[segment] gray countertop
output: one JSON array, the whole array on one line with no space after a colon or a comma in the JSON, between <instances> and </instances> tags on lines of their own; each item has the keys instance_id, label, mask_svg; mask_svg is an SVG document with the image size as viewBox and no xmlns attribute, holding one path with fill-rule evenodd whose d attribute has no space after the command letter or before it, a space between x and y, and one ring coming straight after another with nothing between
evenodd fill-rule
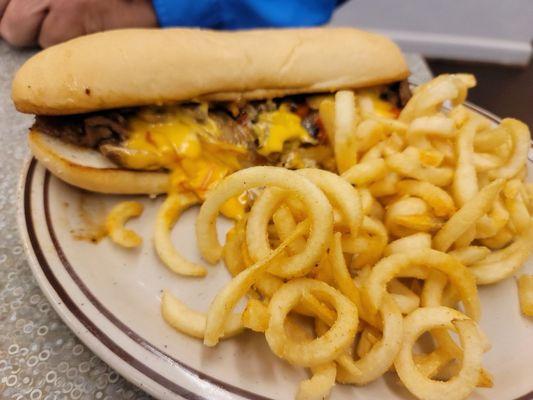
<instances>
[{"instance_id":1,"label":"gray countertop","mask_svg":"<svg viewBox=\"0 0 533 400\"><path fill-rule=\"evenodd\" d=\"M149 396L122 378L81 343L54 311L42 293L32 275L17 231L16 212L19 202L17 186L22 165L29 153L26 144L26 133L33 117L17 113L10 100L10 83L16 70L33 52L13 50L0 40L0 337L0 399L103 399L149 399ZM408 60L415 82L425 81L431 77L430 72L422 58L416 55L407 55Z\"/></svg>"},{"instance_id":2,"label":"gray countertop","mask_svg":"<svg viewBox=\"0 0 533 400\"><path fill-rule=\"evenodd\" d=\"M10 100L10 85L14 72L34 52L13 50L0 40L0 399L106 399L149 399L149 396L122 378L84 346L62 321L45 298L33 277L21 244L16 221L16 210L18 206L17 186L22 165L29 153L26 144L26 133L34 118L16 112Z\"/></svg>"}]
</instances>

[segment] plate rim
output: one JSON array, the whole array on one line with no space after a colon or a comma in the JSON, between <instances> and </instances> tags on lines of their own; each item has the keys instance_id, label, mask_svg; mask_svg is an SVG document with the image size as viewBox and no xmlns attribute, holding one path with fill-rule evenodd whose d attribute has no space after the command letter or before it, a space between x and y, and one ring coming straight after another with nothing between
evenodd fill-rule
<instances>
[{"instance_id":1,"label":"plate rim","mask_svg":"<svg viewBox=\"0 0 533 400\"><path fill-rule=\"evenodd\" d=\"M32 234L36 237L35 233L30 231L27 221L27 217L31 217L31 212L27 207L29 202L32 177L38 162L31 154L24 163L18 189L18 196L19 206L17 210L17 218L19 233L22 239L24 250L34 277L43 293L61 319L77 337L86 346L114 370L127 380L156 398L168 398L167 393L168 389L154 381L148 376L139 371L151 384L145 385L133 378L135 368L113 352L107 352L108 346L101 342L97 335L90 331L76 315L68 307L64 297L60 295L44 271L47 267L50 271L52 278L58 281L45 259L45 265L42 265L37 252L43 252L37 239L38 249L36 250L31 239ZM179 399L204 400L200 397L187 397L177 394ZM77 305L66 292L68 299L79 309ZM81 312L86 317L85 313Z\"/></svg>"},{"instance_id":2,"label":"plate rim","mask_svg":"<svg viewBox=\"0 0 533 400\"><path fill-rule=\"evenodd\" d=\"M185 361L174 358L142 337L113 314L92 293L75 271L63 252L48 214L48 200L49 182L53 175L33 157L29 157L23 170L19 195L23 206L18 209L19 228L26 253L32 272L43 292L61 318L81 341L108 364L118 371L123 377L158 398L176 398L189 400L209 400L214 398L227 399L229 394L232 399L269 400L273 399L234 385L209 375L188 365ZM54 261L47 258L38 234L35 230L32 216L33 176L39 166L42 170L43 186L36 189L42 192L43 209L48 238L53 246L56 255L76 289L101 316L122 334L153 356L176 367L185 375L191 376L205 384L209 384L210 388L199 390L199 385L194 385L194 392L168 379L146 363L137 358L123 346L104 332L93 313L83 311L83 304L78 305L66 287L50 266ZM151 386L146 386L144 382L132 378L139 373L150 382Z\"/></svg>"},{"instance_id":3,"label":"plate rim","mask_svg":"<svg viewBox=\"0 0 533 400\"><path fill-rule=\"evenodd\" d=\"M139 369L133 366L111 349L114 354L105 350L110 347L101 341L101 337L89 329L76 314L65 303L64 299L45 272L47 266L52 278L64 292L64 296L72 301L72 306L95 327L102 333L96 322L83 312L63 287L49 266L36 234L33 230L31 216L31 194L33 178L37 165L42 165L30 154L22 165L17 192L17 223L19 232L29 265L38 284L45 296L62 320L87 347L124 378L156 398L169 398L169 393L176 398L191 400L205 400L204 393L193 392L186 388L161 376L171 386L175 386L173 390L154 379ZM179 367L194 373L200 372L204 376L212 379L199 378L237 397L255 400L270 400L269 398L226 383L194 369L183 362L166 354L164 355L177 362ZM464 102L465 106L485 116L495 122L501 122L500 118L486 109L469 102ZM533 400L533 387L531 391L513 400ZM139 373L145 379L141 382L133 377ZM50 179L51 173L45 169L45 181ZM113 325L118 326L108 316L104 315ZM115 343L117 347L131 356L127 351ZM78 286L83 295L87 297L86 293ZM144 366L151 370L151 368L140 362ZM28 216L31 222L28 227ZM43 190L47 189L45 183ZM33 246L37 243L37 249ZM146 385L146 379L150 384ZM61 260L64 268L65 263ZM126 325L119 320L120 324Z\"/></svg>"}]
</instances>

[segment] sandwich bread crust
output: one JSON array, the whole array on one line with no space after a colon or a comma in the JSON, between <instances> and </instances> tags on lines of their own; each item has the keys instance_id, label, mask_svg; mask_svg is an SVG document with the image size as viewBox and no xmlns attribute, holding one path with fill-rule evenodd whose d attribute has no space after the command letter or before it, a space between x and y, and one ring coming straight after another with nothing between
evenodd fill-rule
<instances>
[{"instance_id":1,"label":"sandwich bread crust","mask_svg":"<svg viewBox=\"0 0 533 400\"><path fill-rule=\"evenodd\" d=\"M43 115L66 115L115 108L157 104L193 100L232 100L269 98L301 93L326 92L384 84L405 79L409 72L401 52L393 42L383 36L350 28L275 29L226 32L179 28L175 29L127 29L98 33L78 38L49 48L39 53L26 62L16 74L12 88L12 97L17 109L22 112Z\"/></svg>"},{"instance_id":2,"label":"sandwich bread crust","mask_svg":"<svg viewBox=\"0 0 533 400\"><path fill-rule=\"evenodd\" d=\"M169 173L165 172L139 171L127 170L119 168L97 151L69 144L33 129L29 135L29 146L34 156L55 176L70 184L89 191L111 194L148 194L153 195L168 192Z\"/></svg>"}]
</instances>

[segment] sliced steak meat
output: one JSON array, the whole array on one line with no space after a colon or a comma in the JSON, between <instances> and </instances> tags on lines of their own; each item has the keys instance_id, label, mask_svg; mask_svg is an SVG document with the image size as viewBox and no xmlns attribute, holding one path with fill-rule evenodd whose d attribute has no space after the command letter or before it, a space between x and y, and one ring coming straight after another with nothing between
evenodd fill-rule
<instances>
[{"instance_id":1,"label":"sliced steak meat","mask_svg":"<svg viewBox=\"0 0 533 400\"><path fill-rule=\"evenodd\" d=\"M84 115L62 116L37 116L32 128L52 136L57 137L66 142L85 147L96 148L103 143L118 143L128 137L128 127L127 116L131 111L118 112L114 111L110 112Z\"/></svg>"},{"instance_id":2,"label":"sliced steak meat","mask_svg":"<svg viewBox=\"0 0 533 400\"><path fill-rule=\"evenodd\" d=\"M404 80L399 83L398 93L399 93L400 104L400 108L403 108L411 98L412 97L412 93L408 80Z\"/></svg>"},{"instance_id":3,"label":"sliced steak meat","mask_svg":"<svg viewBox=\"0 0 533 400\"><path fill-rule=\"evenodd\" d=\"M86 118L84 121L85 140L88 146L92 147L100 144L102 141L107 140L118 139L122 141L128 139L128 121L123 115L118 112L115 112L100 116L99 115Z\"/></svg>"},{"instance_id":4,"label":"sliced steak meat","mask_svg":"<svg viewBox=\"0 0 533 400\"><path fill-rule=\"evenodd\" d=\"M256 145L255 140L256 139L251 126L248 121L240 120L236 120L226 112L222 110L216 110L210 112L210 116L215 122L220 129L220 136L212 139L244 147L251 151L255 150Z\"/></svg>"},{"instance_id":5,"label":"sliced steak meat","mask_svg":"<svg viewBox=\"0 0 533 400\"><path fill-rule=\"evenodd\" d=\"M83 126L82 124L83 118L76 116L54 117L56 116L36 116L34 123L31 129L37 130L48 135L59 138L63 141L74 144L80 144L80 139L83 135Z\"/></svg>"},{"instance_id":6,"label":"sliced steak meat","mask_svg":"<svg viewBox=\"0 0 533 400\"><path fill-rule=\"evenodd\" d=\"M327 169L335 169L329 163L333 158L328 145L328 139L319 117L318 111L309 107L304 96L294 96L288 98L250 102L245 104L223 103L209 105L194 103L114 110L81 115L63 116L37 116L33 128L67 142L80 146L96 149L117 164L128 168L153 169L161 168L157 159L143 158L143 164L135 167L123 160L134 158L135 154L143 151L124 148L123 144L130 136L130 122L133 117L152 123L165 122L178 108L200 124L207 123L209 119L217 125L218 129L198 129L198 134L208 143L227 143L240 146L248 150L243 159L245 165L256 165L260 164L281 165L291 168L315 166ZM297 141L286 141L282 153L273 153L265 157L258 153L259 139L253 125L258 122L261 113L276 111L282 103L290 107L290 111L297 114L301 119L301 124L313 139L310 143L301 143ZM411 96L408 82L404 81L391 85L381 94L382 98L401 108Z\"/></svg>"},{"instance_id":7,"label":"sliced steak meat","mask_svg":"<svg viewBox=\"0 0 533 400\"><path fill-rule=\"evenodd\" d=\"M397 107L397 108L402 109L406 104L412 96L412 93L407 79L399 82L389 85L385 91L381 94L381 98L389 102Z\"/></svg>"}]
</instances>

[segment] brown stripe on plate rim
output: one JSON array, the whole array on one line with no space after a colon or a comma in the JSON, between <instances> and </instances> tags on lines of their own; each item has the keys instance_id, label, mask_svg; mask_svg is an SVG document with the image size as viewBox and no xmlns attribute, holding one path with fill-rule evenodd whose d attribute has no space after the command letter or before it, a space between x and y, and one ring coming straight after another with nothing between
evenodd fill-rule
<instances>
[{"instance_id":1,"label":"brown stripe on plate rim","mask_svg":"<svg viewBox=\"0 0 533 400\"><path fill-rule=\"evenodd\" d=\"M25 223L29 239L38 262L48 282L66 307L84 327L88 329L97 339L116 355L124 361L155 382L177 394L187 399L196 400L209 400L178 385L164 377L141 362L118 345L108 336L103 332L85 315L64 289L52 271L37 238L31 211L32 207L30 190L37 161L32 158L27 174L24 189L24 211Z\"/></svg>"},{"instance_id":2,"label":"brown stripe on plate rim","mask_svg":"<svg viewBox=\"0 0 533 400\"><path fill-rule=\"evenodd\" d=\"M49 200L50 173L47 169L44 176L43 193L45 218L49 234L57 254L63 266L73 281L96 309L100 312L121 331L144 348L172 365L183 368L197 377L231 393L253 400L272 400L272 399L229 384L202 372L169 355L136 333L121 321L99 301L83 282L68 260L56 236L50 213ZM31 215L31 202L29 194L34 171L37 161L33 159L30 165L25 186L25 214L28 227L31 231L30 241L36 253L40 253L37 258L43 271L59 296L75 316L85 326L101 341L108 340L104 344L108 347L108 343L116 346L118 350L132 358L130 354L115 343L93 323L89 319L73 302L52 272L41 248L35 232ZM148 373L140 370L145 375L183 397L193 400L203 400L206 399L189 391L176 384L168 385L169 380L139 361L134 360L146 369ZM131 363L130 359L126 359L114 351L118 355L127 362ZM157 378L159 376L167 382L160 382Z\"/></svg>"},{"instance_id":3,"label":"brown stripe on plate rim","mask_svg":"<svg viewBox=\"0 0 533 400\"><path fill-rule=\"evenodd\" d=\"M58 241L51 223L48 200L48 194L50 175L49 171L46 171L44 187L44 200L45 216L49 232L51 238L59 258L69 274L78 286L80 290L84 293L94 306L116 326L136 342L159 357L163 357L196 375L201 379L205 380L230 392L255 400L273 400L262 396L228 384L199 371L170 356L147 341L130 329L101 304L84 284L74 270L68 261ZM27 190L32 177L36 162L36 160L32 159L26 182L24 199L26 220L31 222L31 229L33 229L33 222L31 219L31 214L27 205L31 206ZM33 235L29 235L34 251L36 243L41 255L42 260L38 257L39 262L44 272L43 261L55 281L65 296L70 299L51 271L43 254L34 231ZM481 114L495 122L500 123L501 119L488 111L468 102L464 102L465 106ZM73 304L79 312L75 314L78 318L78 313L85 319L89 321L95 331L106 337L110 341L129 357L130 355L114 343L102 332ZM516 400L533 400L533 390L515 399ZM190 392L193 397L172 391L189 399L203 399L195 394ZM151 371L155 374L160 376L159 374L143 364L139 363L143 366ZM172 384L182 390L188 391L178 385ZM100 340L100 336L96 335ZM126 361L122 356L121 358Z\"/></svg>"}]
</instances>

